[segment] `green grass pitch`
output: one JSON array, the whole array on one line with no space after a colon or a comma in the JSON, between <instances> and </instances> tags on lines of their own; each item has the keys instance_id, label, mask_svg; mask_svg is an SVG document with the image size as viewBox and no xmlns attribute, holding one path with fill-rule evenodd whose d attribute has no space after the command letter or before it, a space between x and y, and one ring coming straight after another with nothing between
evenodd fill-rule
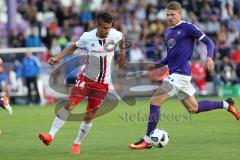
<instances>
[{"instance_id":1,"label":"green grass pitch","mask_svg":"<svg viewBox=\"0 0 240 160\"><path fill-rule=\"evenodd\" d=\"M48 132L54 118L54 106L39 107L41 106L26 107L14 106L14 111L13 116L9 116L6 112L0 109L0 128L4 134L0 140L0 160L81 160L145 160L149 159L154 160L239 160L240 154L240 122L237 122L232 115L223 110L218 110L197 115L189 115L177 99L173 99L164 104L161 110L162 115L161 120L158 125L158 128L163 128L168 131L170 138L170 142L166 147L161 149L155 148L135 151L127 148L128 143L133 142L144 135L146 128L147 118L149 107L149 99L139 99L134 107L128 106L123 102L119 103L119 106L111 112L94 120L94 125L81 146L81 154L73 156L69 154L70 149L79 129L80 122L67 122L56 136L52 144L48 147L44 146L38 138L38 132ZM86 104L83 102L82 107ZM78 107L77 111L81 111ZM237 104L240 104L237 99Z\"/></svg>"}]
</instances>

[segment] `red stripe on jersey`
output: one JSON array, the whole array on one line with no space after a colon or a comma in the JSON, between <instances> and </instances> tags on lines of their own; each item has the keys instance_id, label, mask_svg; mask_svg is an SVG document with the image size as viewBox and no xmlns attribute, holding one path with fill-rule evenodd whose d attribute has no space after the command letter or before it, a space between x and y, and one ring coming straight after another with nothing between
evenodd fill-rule
<instances>
[{"instance_id":1,"label":"red stripe on jersey","mask_svg":"<svg viewBox=\"0 0 240 160\"><path fill-rule=\"evenodd\" d=\"M104 46L106 42L106 39L103 39L102 45Z\"/></svg>"},{"instance_id":2,"label":"red stripe on jersey","mask_svg":"<svg viewBox=\"0 0 240 160\"><path fill-rule=\"evenodd\" d=\"M104 65L103 74L102 78L101 83L103 83L106 75L107 61L107 56L105 56L104 59Z\"/></svg>"}]
</instances>

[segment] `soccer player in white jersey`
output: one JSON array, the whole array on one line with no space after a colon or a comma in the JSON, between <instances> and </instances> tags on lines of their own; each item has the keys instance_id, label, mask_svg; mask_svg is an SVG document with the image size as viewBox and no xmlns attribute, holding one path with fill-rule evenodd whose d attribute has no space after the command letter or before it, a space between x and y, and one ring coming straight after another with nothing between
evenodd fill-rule
<instances>
[{"instance_id":1,"label":"soccer player in white jersey","mask_svg":"<svg viewBox=\"0 0 240 160\"><path fill-rule=\"evenodd\" d=\"M122 33L113 28L112 27L113 18L110 14L106 12L101 12L96 17L96 28L88 32L84 32L78 41L64 50L56 56L49 59L49 64L53 64L57 62L67 55L72 53L78 48L84 48L88 50L88 61L86 65L84 74L80 74L77 80L75 86L71 90L71 94L68 99L66 103L58 112L56 117L53 122L52 126L48 134L42 133L39 134L39 138L42 140L45 145L49 145L52 141L55 135L58 131L64 124L70 112L74 109L75 105L82 101L86 97L88 97L88 103L86 109L87 111L84 117L84 121L81 123L78 135L74 142L70 154L80 154L80 146L82 141L92 126L92 120L96 112L100 105L103 101L108 91L108 86L110 82L111 76L111 64L114 57L114 49L107 49L113 47L107 47L107 46L119 44L120 52L119 58L118 58L116 63L119 64L119 68L123 68L125 63L125 45Z\"/></svg>"}]
</instances>

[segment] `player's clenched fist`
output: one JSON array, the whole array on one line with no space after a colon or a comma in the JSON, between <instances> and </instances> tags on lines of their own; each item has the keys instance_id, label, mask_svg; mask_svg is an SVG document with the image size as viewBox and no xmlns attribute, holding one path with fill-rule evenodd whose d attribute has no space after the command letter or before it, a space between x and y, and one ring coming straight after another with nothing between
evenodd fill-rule
<instances>
[{"instance_id":1,"label":"player's clenched fist","mask_svg":"<svg viewBox=\"0 0 240 160\"><path fill-rule=\"evenodd\" d=\"M52 58L49 58L48 62L50 65L54 65L53 64L58 62L60 60L56 57L51 57Z\"/></svg>"},{"instance_id":2,"label":"player's clenched fist","mask_svg":"<svg viewBox=\"0 0 240 160\"><path fill-rule=\"evenodd\" d=\"M117 59L116 64L118 64L120 69L123 69L125 67L126 59L124 55L122 56L121 56Z\"/></svg>"},{"instance_id":3,"label":"player's clenched fist","mask_svg":"<svg viewBox=\"0 0 240 160\"><path fill-rule=\"evenodd\" d=\"M208 71L213 72L214 70L214 62L211 57L207 57L206 62L206 66Z\"/></svg>"}]
</instances>

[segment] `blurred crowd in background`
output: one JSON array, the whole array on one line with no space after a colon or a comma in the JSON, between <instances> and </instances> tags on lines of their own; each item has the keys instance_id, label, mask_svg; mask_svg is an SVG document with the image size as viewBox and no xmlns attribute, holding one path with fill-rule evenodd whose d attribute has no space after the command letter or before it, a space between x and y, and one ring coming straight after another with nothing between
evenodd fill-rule
<instances>
[{"instance_id":1,"label":"blurred crowd in background","mask_svg":"<svg viewBox=\"0 0 240 160\"><path fill-rule=\"evenodd\" d=\"M83 32L88 31L94 28L94 18L97 12L104 10L110 12L115 18L114 27L124 33L126 39L131 42L132 46L127 51L128 59L130 63L156 61L166 56L166 48L164 43L163 34L168 26L165 14L165 6L170 0L71 0L17 0L17 14L16 18L17 27L11 31L11 35L7 35L5 31L7 26L6 18L7 10L0 10L0 48L25 47L38 47L43 46L47 47L48 52L42 54L39 60L45 61L51 56L55 56L62 50L71 43L77 40ZM240 83L240 0L175 0L182 4L183 20L191 22L195 24L207 34L215 42L215 51L214 58L216 65L215 73L209 73L205 71L204 64L206 57L206 46L200 42L196 42L192 63L193 81L200 92L207 90L207 82L213 82L215 89L221 85L234 85ZM0 8L6 8L6 2L0 1Z\"/></svg>"}]
</instances>

